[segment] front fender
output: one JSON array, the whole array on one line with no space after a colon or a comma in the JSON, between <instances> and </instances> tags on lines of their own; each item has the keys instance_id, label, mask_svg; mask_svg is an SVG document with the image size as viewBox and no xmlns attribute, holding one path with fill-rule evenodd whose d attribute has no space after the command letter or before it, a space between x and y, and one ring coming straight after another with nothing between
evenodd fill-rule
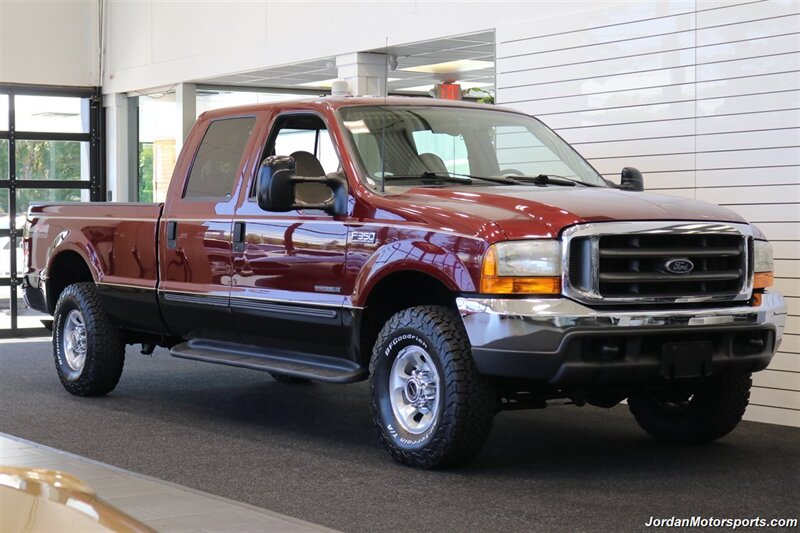
<instances>
[{"instance_id":1,"label":"front fender","mask_svg":"<svg viewBox=\"0 0 800 533\"><path fill-rule=\"evenodd\" d=\"M410 271L422 273L436 279L453 292L476 292L475 269L479 262L485 246L481 241L471 240L465 242L461 248L448 249L438 243L419 239L405 239L393 241L378 248L363 265L356 278L352 299L354 306L363 306L373 288L383 279L390 275L403 271Z\"/></svg>"}]
</instances>

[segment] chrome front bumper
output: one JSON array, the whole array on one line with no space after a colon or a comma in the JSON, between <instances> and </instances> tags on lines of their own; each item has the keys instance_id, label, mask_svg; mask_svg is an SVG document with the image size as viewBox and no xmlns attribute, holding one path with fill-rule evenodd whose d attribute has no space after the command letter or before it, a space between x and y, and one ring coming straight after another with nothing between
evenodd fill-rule
<instances>
[{"instance_id":1,"label":"chrome front bumper","mask_svg":"<svg viewBox=\"0 0 800 533\"><path fill-rule=\"evenodd\" d=\"M679 342L686 338L713 338L715 343L714 366L721 369L730 362L746 366L751 362L753 371L766 366L780 343L785 325L787 309L783 298L779 293L767 292L762 297L760 305L677 310L610 310L594 309L565 298L543 299L457 298L457 304L470 340L479 370L488 374L512 377L539 378L557 382L563 365L582 366L587 373L619 366L628 368L658 364L656 355L636 352L631 348L622 361L587 360L586 348L570 350L569 341L576 338L621 339L656 337L667 342ZM770 344L759 354L744 354L726 353L726 343L731 344L737 331L772 331L766 339Z\"/></svg>"}]
</instances>

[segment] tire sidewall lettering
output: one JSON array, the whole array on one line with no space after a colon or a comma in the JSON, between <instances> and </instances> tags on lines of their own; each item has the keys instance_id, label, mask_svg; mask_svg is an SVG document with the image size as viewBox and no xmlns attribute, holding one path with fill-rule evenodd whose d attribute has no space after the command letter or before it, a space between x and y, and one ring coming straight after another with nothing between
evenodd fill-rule
<instances>
[{"instance_id":1,"label":"tire sidewall lettering","mask_svg":"<svg viewBox=\"0 0 800 533\"><path fill-rule=\"evenodd\" d=\"M78 309L85 318L83 310L71 299L66 298L58 305L56 320L54 320L54 347L59 371L67 381L76 381L80 378L89 362L88 359L89 354L87 352L87 361L80 370L75 371L70 368L65 359L63 340L63 329L67 314L72 310Z\"/></svg>"},{"instance_id":2,"label":"tire sidewall lettering","mask_svg":"<svg viewBox=\"0 0 800 533\"><path fill-rule=\"evenodd\" d=\"M428 341L416 332L410 331L401 331L394 335L381 349L383 363L376 368L376 378L382 393L379 405L379 415L382 420L382 427L385 433L399 446L406 449L419 449L428 444L438 429L440 423L441 409L437 418L426 432L418 435L407 432L396 423L389 399L388 382L389 371L396 357L403 348L410 345L418 345L427 351L434 363L438 366L437 357L431 349Z\"/></svg>"}]
</instances>

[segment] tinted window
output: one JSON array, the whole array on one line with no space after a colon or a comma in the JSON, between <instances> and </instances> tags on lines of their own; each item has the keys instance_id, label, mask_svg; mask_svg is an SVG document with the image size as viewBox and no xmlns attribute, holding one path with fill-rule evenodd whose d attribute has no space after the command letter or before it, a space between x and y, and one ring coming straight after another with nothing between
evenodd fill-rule
<instances>
[{"instance_id":1,"label":"tinted window","mask_svg":"<svg viewBox=\"0 0 800 533\"><path fill-rule=\"evenodd\" d=\"M218 120L211 123L201 143L190 172L184 198L206 198L210 197L219 198L232 193L236 178L236 173L240 164L250 135L255 123L255 118L251 117Z\"/></svg>"}]
</instances>

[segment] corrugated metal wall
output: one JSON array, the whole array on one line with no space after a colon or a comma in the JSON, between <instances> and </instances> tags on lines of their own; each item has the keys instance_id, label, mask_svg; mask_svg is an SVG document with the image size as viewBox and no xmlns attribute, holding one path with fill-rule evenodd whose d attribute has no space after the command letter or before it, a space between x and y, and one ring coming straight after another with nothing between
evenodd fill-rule
<instances>
[{"instance_id":1,"label":"corrugated metal wall","mask_svg":"<svg viewBox=\"0 0 800 533\"><path fill-rule=\"evenodd\" d=\"M644 172L647 190L710 201L733 209L761 227L775 248L775 287L787 297L790 312L783 344L769 369L756 375L747 419L800 426L800 1L769 0L753 2L661 2L626 4L610 9L497 29L497 103L512 106L541 118L578 149L600 172L617 181L622 166L635 166Z\"/></svg>"}]
</instances>

